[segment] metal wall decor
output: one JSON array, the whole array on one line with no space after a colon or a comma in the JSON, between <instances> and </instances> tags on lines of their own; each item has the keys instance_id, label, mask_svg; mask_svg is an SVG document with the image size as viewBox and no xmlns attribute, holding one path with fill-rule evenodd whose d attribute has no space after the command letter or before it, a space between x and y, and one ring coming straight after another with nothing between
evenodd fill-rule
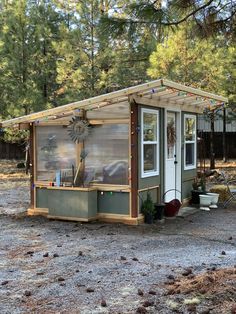
<instances>
[{"instance_id":1,"label":"metal wall decor","mask_svg":"<svg viewBox=\"0 0 236 314\"><path fill-rule=\"evenodd\" d=\"M72 117L72 120L68 126L68 132L72 140L76 143L82 142L82 141L86 139L89 134L89 124L87 120L84 120L79 117Z\"/></svg>"}]
</instances>

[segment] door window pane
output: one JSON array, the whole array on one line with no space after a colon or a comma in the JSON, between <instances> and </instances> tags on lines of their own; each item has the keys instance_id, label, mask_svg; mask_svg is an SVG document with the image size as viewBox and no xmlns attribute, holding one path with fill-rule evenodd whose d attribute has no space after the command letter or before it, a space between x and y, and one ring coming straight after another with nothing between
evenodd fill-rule
<instances>
[{"instance_id":1,"label":"door window pane","mask_svg":"<svg viewBox=\"0 0 236 314\"><path fill-rule=\"evenodd\" d=\"M175 113L169 113L167 117L167 158L169 159L174 158L175 154L176 133L175 117Z\"/></svg>"}]
</instances>

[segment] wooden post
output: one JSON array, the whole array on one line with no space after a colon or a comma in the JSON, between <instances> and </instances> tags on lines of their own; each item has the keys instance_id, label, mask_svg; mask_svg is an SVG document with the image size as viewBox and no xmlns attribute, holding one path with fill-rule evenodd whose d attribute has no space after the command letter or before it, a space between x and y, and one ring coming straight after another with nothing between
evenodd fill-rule
<instances>
[{"instance_id":1,"label":"wooden post","mask_svg":"<svg viewBox=\"0 0 236 314\"><path fill-rule=\"evenodd\" d=\"M213 110L210 114L210 124L211 128L210 135L210 169L215 169L215 161L214 144L214 127L215 113Z\"/></svg>"},{"instance_id":2,"label":"wooden post","mask_svg":"<svg viewBox=\"0 0 236 314\"><path fill-rule=\"evenodd\" d=\"M131 176L130 180L131 188L131 217L134 218L138 217L138 134L137 130L138 124L138 107L135 101L131 101L130 106L130 133L131 157L130 155L131 160L130 164L131 166L131 170L130 172Z\"/></svg>"},{"instance_id":3,"label":"wooden post","mask_svg":"<svg viewBox=\"0 0 236 314\"><path fill-rule=\"evenodd\" d=\"M74 184L76 187L76 181L78 181L78 174L80 170L83 176L84 173L84 171L85 165L84 160L81 161L81 153L84 148L84 141L77 143L76 144L76 172L74 180ZM82 119L86 119L86 114L85 110L81 109L79 115ZM79 178L79 182L80 180L82 178ZM83 180L82 181L83 183Z\"/></svg>"},{"instance_id":4,"label":"wooden post","mask_svg":"<svg viewBox=\"0 0 236 314\"><path fill-rule=\"evenodd\" d=\"M34 160L34 127L32 123L30 126L30 130L29 147L30 165L30 208L34 208L35 204L34 189L34 169L35 165Z\"/></svg>"},{"instance_id":5,"label":"wooden post","mask_svg":"<svg viewBox=\"0 0 236 314\"><path fill-rule=\"evenodd\" d=\"M227 157L226 142L226 109L224 106L223 111L223 161L226 162L227 162Z\"/></svg>"}]
</instances>

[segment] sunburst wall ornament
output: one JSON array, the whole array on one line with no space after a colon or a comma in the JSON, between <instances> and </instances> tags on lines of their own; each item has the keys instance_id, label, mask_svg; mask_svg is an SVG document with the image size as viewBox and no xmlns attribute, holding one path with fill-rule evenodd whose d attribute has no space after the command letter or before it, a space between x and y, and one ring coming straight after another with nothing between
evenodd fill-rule
<instances>
[{"instance_id":1,"label":"sunburst wall ornament","mask_svg":"<svg viewBox=\"0 0 236 314\"><path fill-rule=\"evenodd\" d=\"M87 120L84 120L79 117L72 117L72 120L68 126L68 132L72 140L76 143L82 142L82 141L86 139L89 134L89 124Z\"/></svg>"}]
</instances>

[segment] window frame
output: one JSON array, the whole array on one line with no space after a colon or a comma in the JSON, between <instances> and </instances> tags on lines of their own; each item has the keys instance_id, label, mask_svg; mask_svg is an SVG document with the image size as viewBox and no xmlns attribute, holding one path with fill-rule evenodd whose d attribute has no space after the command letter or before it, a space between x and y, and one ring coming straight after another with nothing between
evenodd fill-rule
<instances>
[{"instance_id":1,"label":"window frame","mask_svg":"<svg viewBox=\"0 0 236 314\"><path fill-rule=\"evenodd\" d=\"M196 115L188 114L184 114L184 170L189 170L196 169L197 151L197 136L196 131L197 133L197 127L196 122L197 124L197 119ZM194 131L195 137L194 135L194 140L190 141L186 141L186 119L189 119L187 118L194 119L195 125ZM190 165L186 165L186 144L194 144L194 163Z\"/></svg>"},{"instance_id":2,"label":"window frame","mask_svg":"<svg viewBox=\"0 0 236 314\"><path fill-rule=\"evenodd\" d=\"M159 153L159 141L160 143L159 134L159 110L143 108L141 108L141 178L145 178L159 175L159 164L160 160ZM143 132L144 134L144 113L148 113L155 114L156 116L156 121L157 125L156 130L156 140L154 141L144 141ZM151 145L156 145L156 170L146 171L144 171L144 145Z\"/></svg>"}]
</instances>

